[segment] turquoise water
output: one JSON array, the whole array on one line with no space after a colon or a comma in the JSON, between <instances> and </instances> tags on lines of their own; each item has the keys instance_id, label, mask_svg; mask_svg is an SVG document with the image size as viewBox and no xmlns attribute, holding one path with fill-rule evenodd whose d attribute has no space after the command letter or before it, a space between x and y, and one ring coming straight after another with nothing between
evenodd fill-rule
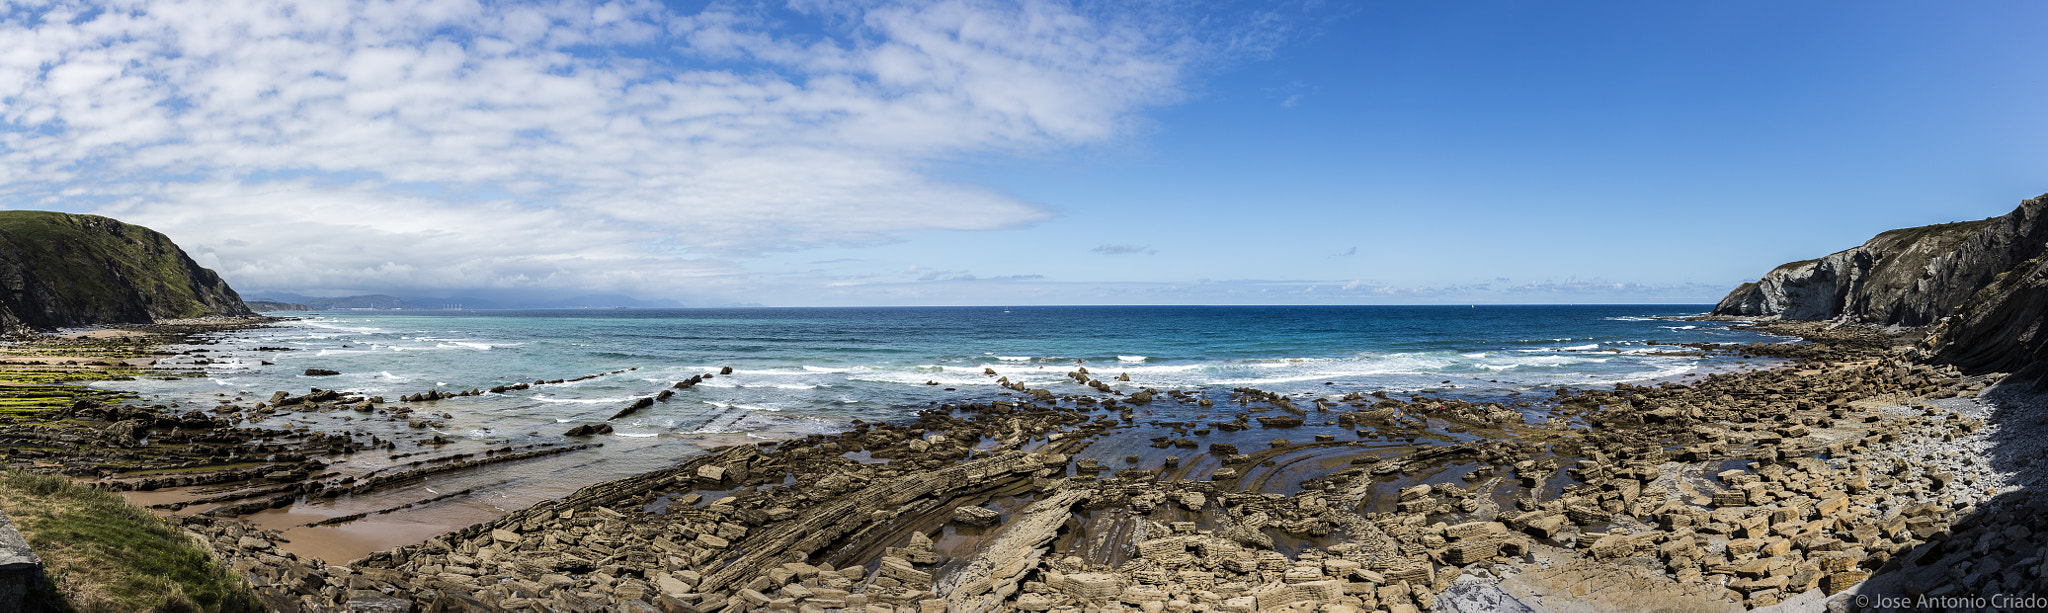
<instances>
[{"instance_id":1,"label":"turquoise water","mask_svg":"<svg viewBox=\"0 0 2048 613\"><path fill-rule=\"evenodd\" d=\"M852 308L343 312L310 315L275 329L238 333L227 347L287 347L293 351L241 353L207 366L204 380L122 382L121 386L171 397L244 390L254 393L322 387L395 397L433 389L467 389L634 369L626 373L490 397L478 407L506 423L472 423L495 431L599 420L690 375L736 369L616 424L623 436L835 430L847 420L900 418L931 404L1000 391L983 369L1054 392L1083 391L1064 375L1079 365L1103 379L1129 374L1119 388L1199 391L1249 387L1284 393L1423 390L1478 395L1561 385L1587 387L1671 377L1714 365L1709 357L1661 355L1687 350L1650 343L1782 341L1712 323L1663 319L1705 312L1707 305L1607 306L1353 307L1064 307ZM306 377L307 367L342 371L340 376Z\"/></svg>"}]
</instances>

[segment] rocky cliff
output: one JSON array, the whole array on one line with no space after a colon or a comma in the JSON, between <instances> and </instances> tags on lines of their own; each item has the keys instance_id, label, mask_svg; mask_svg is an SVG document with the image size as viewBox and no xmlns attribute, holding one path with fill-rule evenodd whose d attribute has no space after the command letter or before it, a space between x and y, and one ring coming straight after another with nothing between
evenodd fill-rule
<instances>
[{"instance_id":1,"label":"rocky cliff","mask_svg":"<svg viewBox=\"0 0 2048 613\"><path fill-rule=\"evenodd\" d=\"M1941 363L1953 364L1968 371L1994 371L2015 373L2015 379L2033 381L2036 388L2048 388L2048 330L2043 329L2048 319L2048 254L2036 257L1994 277L1992 283L1959 308L1955 315L1930 328L1922 347L1923 355Z\"/></svg>"},{"instance_id":2,"label":"rocky cliff","mask_svg":"<svg viewBox=\"0 0 2048 613\"><path fill-rule=\"evenodd\" d=\"M1863 323L1912 326L1927 325L1947 315L1990 284L1993 278L2048 251L2048 226L2041 218L2048 196L2027 201L2005 216L1978 221L1909 228L1882 233L1862 245L1817 259L1781 265L1756 282L1739 287L1717 304L1716 315L1771 316L1800 320L1840 319Z\"/></svg>"},{"instance_id":3,"label":"rocky cliff","mask_svg":"<svg viewBox=\"0 0 2048 613\"><path fill-rule=\"evenodd\" d=\"M1923 357L1975 371L2020 371L2048 359L2048 332L2041 329L2048 312L2048 217L2048 195L2024 201L2009 214L1989 219L1903 229L1882 233L1864 244L1814 260L1789 263L1772 270L1755 283L1744 283L1721 301L1713 312L1718 315L1777 317L1798 320L1827 320L1886 325L1929 326Z\"/></svg>"},{"instance_id":4,"label":"rocky cliff","mask_svg":"<svg viewBox=\"0 0 2048 613\"><path fill-rule=\"evenodd\" d=\"M254 316L237 294L215 273L198 265L167 237L156 231L98 216L36 211L0 211L0 331L9 334L62 327L119 323L148 323L163 319L215 316Z\"/></svg>"}]
</instances>

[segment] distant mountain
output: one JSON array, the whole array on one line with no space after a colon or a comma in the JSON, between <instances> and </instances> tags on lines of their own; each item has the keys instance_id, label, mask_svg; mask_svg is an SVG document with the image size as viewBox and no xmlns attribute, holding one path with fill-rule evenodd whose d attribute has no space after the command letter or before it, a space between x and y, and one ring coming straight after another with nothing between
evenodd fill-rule
<instances>
[{"instance_id":1,"label":"distant mountain","mask_svg":"<svg viewBox=\"0 0 2048 613\"><path fill-rule=\"evenodd\" d=\"M678 308L684 306L681 302L669 300L645 300L618 294L602 294L582 295L563 298L540 294L526 295L502 295L493 297L467 296L439 297L415 297L406 299L409 303L421 305L426 308L502 309L600 308L624 307L639 308Z\"/></svg>"},{"instance_id":2,"label":"distant mountain","mask_svg":"<svg viewBox=\"0 0 2048 613\"><path fill-rule=\"evenodd\" d=\"M375 294L339 297L318 297L279 291L264 291L251 296L250 300L286 304L301 304L313 310L364 309L403 309L407 310L601 308L625 307L636 308L681 308L684 304L671 300L647 300L619 294L592 294L567 297L535 292L493 292L482 295L438 296L410 296L402 298L385 294Z\"/></svg>"},{"instance_id":3,"label":"distant mountain","mask_svg":"<svg viewBox=\"0 0 2048 613\"><path fill-rule=\"evenodd\" d=\"M621 306L637 308L677 308L685 306L680 302L671 300L644 300L618 294L592 294L560 299L550 302L540 301L535 308L617 307Z\"/></svg>"},{"instance_id":4,"label":"distant mountain","mask_svg":"<svg viewBox=\"0 0 2048 613\"><path fill-rule=\"evenodd\" d=\"M415 309L419 308L398 297L379 294L316 299L303 303L315 310L354 309Z\"/></svg>"},{"instance_id":5,"label":"distant mountain","mask_svg":"<svg viewBox=\"0 0 2048 613\"><path fill-rule=\"evenodd\" d=\"M235 291L213 271L200 266L166 236L150 229L99 216L40 211L0 211L0 330L10 334L63 327L106 324L151 323L159 320L214 316L254 316Z\"/></svg>"},{"instance_id":6,"label":"distant mountain","mask_svg":"<svg viewBox=\"0 0 2048 613\"><path fill-rule=\"evenodd\" d=\"M252 300L303 305L309 310L359 309L423 309L395 296L378 294L338 297L316 297L277 292L267 292L263 295L252 297Z\"/></svg>"},{"instance_id":7,"label":"distant mountain","mask_svg":"<svg viewBox=\"0 0 2048 613\"><path fill-rule=\"evenodd\" d=\"M312 307L306 304L270 301L264 300L245 300L244 304L254 311L259 312L312 311Z\"/></svg>"}]
</instances>

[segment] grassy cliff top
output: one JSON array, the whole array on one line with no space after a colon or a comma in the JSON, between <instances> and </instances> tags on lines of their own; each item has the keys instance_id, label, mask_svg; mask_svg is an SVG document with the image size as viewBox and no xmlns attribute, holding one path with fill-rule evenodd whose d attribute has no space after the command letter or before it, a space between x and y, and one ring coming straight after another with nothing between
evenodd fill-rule
<instances>
[{"instance_id":1,"label":"grassy cliff top","mask_svg":"<svg viewBox=\"0 0 2048 613\"><path fill-rule=\"evenodd\" d=\"M17 274L39 280L47 290L37 297L39 304L12 306L89 318L144 311L151 318L160 319L249 314L217 274L198 265L166 236L151 229L100 216L43 211L0 211L0 266L12 267Z\"/></svg>"},{"instance_id":2,"label":"grassy cliff top","mask_svg":"<svg viewBox=\"0 0 2048 613\"><path fill-rule=\"evenodd\" d=\"M1945 245L1949 242L1963 239L1998 218L1989 218L1981 220L1955 222L1891 230L1880 233L1869 242L1873 244L1884 242L1900 245L1923 243Z\"/></svg>"}]
</instances>

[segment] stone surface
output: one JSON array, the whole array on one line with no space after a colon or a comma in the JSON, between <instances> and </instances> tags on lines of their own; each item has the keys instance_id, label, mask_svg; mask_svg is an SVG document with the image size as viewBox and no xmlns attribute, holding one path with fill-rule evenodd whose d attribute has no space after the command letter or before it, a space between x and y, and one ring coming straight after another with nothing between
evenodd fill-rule
<instances>
[{"instance_id":1,"label":"stone surface","mask_svg":"<svg viewBox=\"0 0 2048 613\"><path fill-rule=\"evenodd\" d=\"M29 606L32 597L46 581L41 560L5 514L0 511L0 610L11 611L31 610Z\"/></svg>"}]
</instances>

